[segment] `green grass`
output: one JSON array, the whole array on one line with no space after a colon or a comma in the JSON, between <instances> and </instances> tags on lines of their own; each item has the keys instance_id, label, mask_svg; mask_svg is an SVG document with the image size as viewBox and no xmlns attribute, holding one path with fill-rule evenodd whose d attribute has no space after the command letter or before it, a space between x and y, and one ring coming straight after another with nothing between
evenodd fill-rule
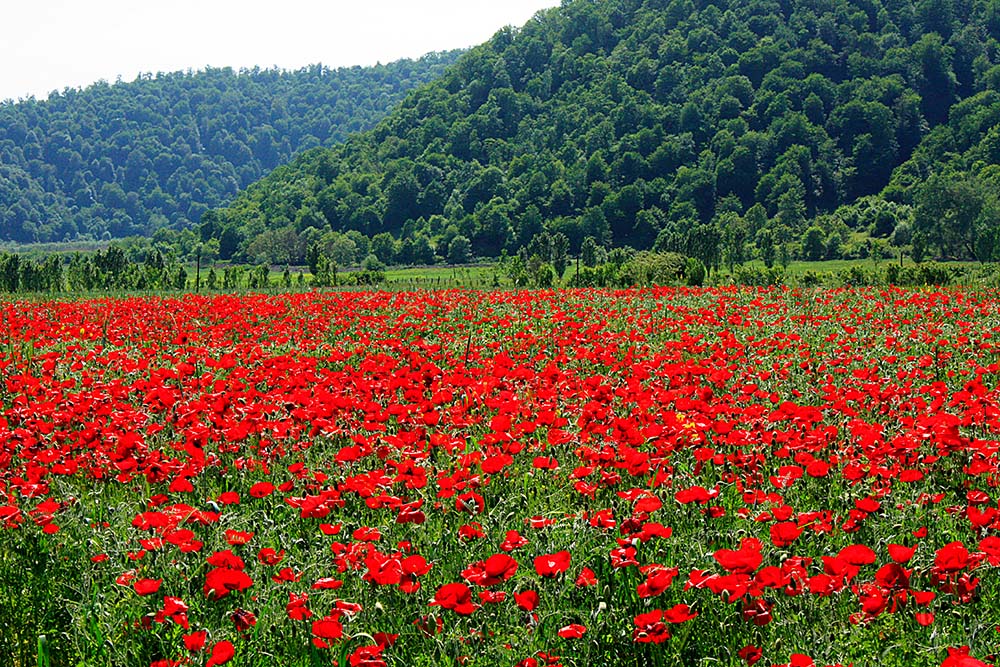
<instances>
[{"instance_id":1,"label":"green grass","mask_svg":"<svg viewBox=\"0 0 1000 667\"><path fill-rule=\"evenodd\" d=\"M844 259L817 261L806 261L798 260L790 262L788 266L783 269L787 276L798 277L810 272L818 274L833 274L848 270L856 266L868 269L883 269L889 264L899 264L899 260L880 259L876 260L870 259ZM942 265L967 268L980 266L979 262L964 262L952 261L950 262L937 262ZM764 269L766 265L760 260L755 260L744 263L744 266L749 268ZM917 265L910 257L903 257L903 266L915 266ZM781 265L776 262L775 267L781 269ZM722 273L729 273L726 269Z\"/></svg>"},{"instance_id":2,"label":"green grass","mask_svg":"<svg viewBox=\"0 0 1000 667\"><path fill-rule=\"evenodd\" d=\"M380 288L392 290L435 289L456 288L483 289L495 286L494 276L499 282L503 280L499 268L495 263L457 266L443 265L434 266L392 267L384 271L384 280L379 284ZM305 287L310 288L313 278L307 267L290 267L292 290L299 289L299 274L304 275ZM284 289L284 267L271 267L269 274L269 290ZM354 267L339 270L337 275L338 287L350 285L353 276L359 269ZM204 292L204 285L208 271L203 265L201 278ZM189 279L194 279L194 268L188 267ZM222 269L217 267L216 272L221 282ZM252 270L253 266L246 266L244 271Z\"/></svg>"},{"instance_id":3,"label":"green grass","mask_svg":"<svg viewBox=\"0 0 1000 667\"><path fill-rule=\"evenodd\" d=\"M385 286L404 288L410 286L417 288L426 287L487 287L491 285L495 275L499 279L499 268L494 264L481 264L462 266L438 266L395 268L390 269L385 272Z\"/></svg>"}]
</instances>

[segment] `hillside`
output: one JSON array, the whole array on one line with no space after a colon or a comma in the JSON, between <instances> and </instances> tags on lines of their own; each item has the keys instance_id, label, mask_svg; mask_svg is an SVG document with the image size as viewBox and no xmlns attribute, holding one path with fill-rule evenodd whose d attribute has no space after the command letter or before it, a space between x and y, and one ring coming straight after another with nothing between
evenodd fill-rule
<instances>
[{"instance_id":1,"label":"hillside","mask_svg":"<svg viewBox=\"0 0 1000 667\"><path fill-rule=\"evenodd\" d=\"M332 70L318 65L295 71L210 69L202 72L148 75L129 83L100 83L81 90L68 89L47 99L0 103L0 241L39 242L154 234L160 228L182 229L199 220L205 210L226 204L240 190L303 150L338 143L350 134L370 128L413 88L435 78L459 55L456 51L366 68L355 67Z\"/></svg>"},{"instance_id":2,"label":"hillside","mask_svg":"<svg viewBox=\"0 0 1000 667\"><path fill-rule=\"evenodd\" d=\"M474 254L492 257L524 247L543 231L564 234L575 252L589 235L597 245L674 250L702 258L710 266L758 255L768 261L796 256L818 259L857 256L891 240L896 227L913 219L913 183L882 193L898 167L923 154L937 160L933 146L955 105L999 87L1000 3L947 0L823 0L616 1L570 0L559 8L542 12L520 29L505 29L461 58L440 78L418 89L373 130L331 149L308 152L245 191L231 207L210 216L203 237L227 233L241 241L239 257L296 262L309 244L323 238L328 250L346 232L374 240L371 247L382 260L445 257L455 237L469 238Z\"/></svg>"}]
</instances>

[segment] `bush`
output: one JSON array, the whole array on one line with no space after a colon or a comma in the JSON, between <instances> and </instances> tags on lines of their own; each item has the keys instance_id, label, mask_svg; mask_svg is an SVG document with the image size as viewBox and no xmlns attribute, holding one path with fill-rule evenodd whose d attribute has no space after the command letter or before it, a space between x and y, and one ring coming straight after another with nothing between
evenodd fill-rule
<instances>
[{"instance_id":1,"label":"bush","mask_svg":"<svg viewBox=\"0 0 1000 667\"><path fill-rule=\"evenodd\" d=\"M677 253L658 253L645 251L638 253L622 265L618 272L615 284L622 287L633 286L676 285L684 280L687 268L687 258Z\"/></svg>"},{"instance_id":2,"label":"bush","mask_svg":"<svg viewBox=\"0 0 1000 667\"><path fill-rule=\"evenodd\" d=\"M778 267L764 268L745 266L736 267L733 278L736 284L747 286L771 286L784 284L785 280L785 275L784 270Z\"/></svg>"},{"instance_id":3,"label":"bush","mask_svg":"<svg viewBox=\"0 0 1000 667\"><path fill-rule=\"evenodd\" d=\"M686 263L684 275L687 286L700 286L704 283L706 276L706 270L704 265L699 259L688 257Z\"/></svg>"},{"instance_id":4,"label":"bush","mask_svg":"<svg viewBox=\"0 0 1000 667\"><path fill-rule=\"evenodd\" d=\"M876 270L867 268L860 265L854 265L837 273L839 281L845 286L852 287L877 285L882 283L881 274Z\"/></svg>"},{"instance_id":5,"label":"bush","mask_svg":"<svg viewBox=\"0 0 1000 667\"><path fill-rule=\"evenodd\" d=\"M929 262L910 266L901 267L895 263L886 267L885 283L895 285L908 286L945 285L952 283L957 276L955 270L944 265L934 262Z\"/></svg>"}]
</instances>

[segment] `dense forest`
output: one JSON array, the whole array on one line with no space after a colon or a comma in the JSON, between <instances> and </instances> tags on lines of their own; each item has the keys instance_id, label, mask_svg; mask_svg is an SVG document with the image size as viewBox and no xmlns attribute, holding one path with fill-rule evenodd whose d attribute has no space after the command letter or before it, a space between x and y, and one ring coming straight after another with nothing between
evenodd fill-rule
<instances>
[{"instance_id":1,"label":"dense forest","mask_svg":"<svg viewBox=\"0 0 1000 667\"><path fill-rule=\"evenodd\" d=\"M206 210L226 204L240 190L301 151L342 141L350 134L371 128L413 88L437 77L460 53L456 51L366 68L331 69L318 65L296 71L211 69L193 73L142 75L135 82L98 85L52 93L48 99L0 103L0 241L29 242L66 241L156 234L169 241L172 231L188 229Z\"/></svg>"},{"instance_id":2,"label":"dense forest","mask_svg":"<svg viewBox=\"0 0 1000 667\"><path fill-rule=\"evenodd\" d=\"M915 256L993 259L1000 147L1000 0L567 0L561 7L541 12L520 29L507 28L459 59L442 77L416 90L377 127L333 148L309 151L246 190L228 209L208 212L200 228L201 240L228 239L229 256L250 261L300 263L313 247L346 258L371 253L385 263L513 254L543 237L545 246L568 244L570 253L602 253L617 246L676 252L699 259L710 269L759 256L767 263L912 252Z\"/></svg>"}]
</instances>

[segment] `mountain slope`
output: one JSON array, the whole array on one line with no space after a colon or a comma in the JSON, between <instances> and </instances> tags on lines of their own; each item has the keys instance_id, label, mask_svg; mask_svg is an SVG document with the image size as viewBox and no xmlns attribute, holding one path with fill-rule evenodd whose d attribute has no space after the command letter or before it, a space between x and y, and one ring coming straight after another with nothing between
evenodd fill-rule
<instances>
[{"instance_id":1,"label":"mountain slope","mask_svg":"<svg viewBox=\"0 0 1000 667\"><path fill-rule=\"evenodd\" d=\"M469 237L477 254L494 256L526 246L542 231L565 233L575 251L589 235L600 245L675 250L703 256L708 263L800 247L811 219L880 192L933 128L944 124L953 105L992 85L988 74L1000 51L1000 3L951 0L782 0L615 0L569 0L559 8L542 12L520 29L506 29L465 55L439 79L416 90L376 128L329 150L310 151L250 188L227 209L211 216L208 236L227 230L242 240L244 256L253 240L266 231L294 242L350 230L372 237L387 231L413 248L433 246L442 257L455 236ZM820 254L837 257L859 218L847 216L823 224Z\"/></svg>"},{"instance_id":2,"label":"mountain slope","mask_svg":"<svg viewBox=\"0 0 1000 667\"><path fill-rule=\"evenodd\" d=\"M199 220L205 210L225 204L241 189L303 150L341 141L351 133L370 128L411 89L436 77L458 56L457 51L367 68L328 69L318 65L296 71L210 69L202 72L146 75L130 83L100 83L81 90L68 89L45 100L0 103L0 239L22 242L71 240L75 238L151 234L163 227L183 228Z\"/></svg>"}]
</instances>

